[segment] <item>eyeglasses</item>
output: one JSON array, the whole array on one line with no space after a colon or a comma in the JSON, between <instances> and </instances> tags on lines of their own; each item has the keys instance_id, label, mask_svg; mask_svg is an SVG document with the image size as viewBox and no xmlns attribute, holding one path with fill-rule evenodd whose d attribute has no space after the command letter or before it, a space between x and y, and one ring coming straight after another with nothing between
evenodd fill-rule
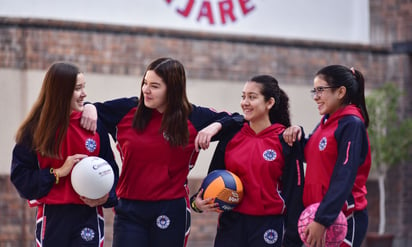
<instances>
[{"instance_id":1,"label":"eyeglasses","mask_svg":"<svg viewBox=\"0 0 412 247\"><path fill-rule=\"evenodd\" d=\"M336 88L340 87L338 86L319 86L321 87L314 88L311 90L310 91L312 98L315 96L316 96L320 97L325 89Z\"/></svg>"}]
</instances>

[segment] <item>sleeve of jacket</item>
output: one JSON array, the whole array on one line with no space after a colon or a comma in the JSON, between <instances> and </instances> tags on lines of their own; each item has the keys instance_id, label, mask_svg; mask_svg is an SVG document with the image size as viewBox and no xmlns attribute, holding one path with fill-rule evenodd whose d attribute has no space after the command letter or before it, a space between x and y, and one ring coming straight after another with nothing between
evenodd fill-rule
<instances>
[{"instance_id":1,"label":"sleeve of jacket","mask_svg":"<svg viewBox=\"0 0 412 247\"><path fill-rule=\"evenodd\" d=\"M129 98L121 98L103 102L104 103L98 102L94 103L98 114L98 118L103 124L106 129L114 140L116 137L116 126L127 113L134 107L138 106L138 97L131 97Z\"/></svg>"},{"instance_id":2,"label":"sleeve of jacket","mask_svg":"<svg viewBox=\"0 0 412 247\"><path fill-rule=\"evenodd\" d=\"M327 227L331 225L337 217L346 201L352 196L351 193L357 174L359 166L364 163L368 150L368 140L366 130L363 123L359 118L352 116L348 116L341 119L335 134L338 144L338 156L333 171L328 190L320 204L315 216L315 221L316 221Z\"/></svg>"},{"instance_id":3,"label":"sleeve of jacket","mask_svg":"<svg viewBox=\"0 0 412 247\"><path fill-rule=\"evenodd\" d=\"M53 174L51 174L49 169L40 169L38 163L36 152L31 149L27 144L16 144L14 148L12 153L11 172L10 179L13 184L21 197L29 200L38 199L43 197L47 195L50 191L52 187L55 182L55 178Z\"/></svg>"},{"instance_id":4,"label":"sleeve of jacket","mask_svg":"<svg viewBox=\"0 0 412 247\"><path fill-rule=\"evenodd\" d=\"M190 120L194 126L198 131L206 127L212 123L217 122L222 123L222 129L217 135L213 137L212 141L219 140L221 133L228 129L232 128L239 125L243 122L243 116L237 113L231 113L224 111L218 112L210 108L192 105L193 109L189 117Z\"/></svg>"},{"instance_id":5,"label":"sleeve of jacket","mask_svg":"<svg viewBox=\"0 0 412 247\"><path fill-rule=\"evenodd\" d=\"M229 128L224 129L220 131L217 137L219 141L218 145L217 145L211 160L208 171L208 174L213 171L215 170L222 169L226 169L225 160L225 155L226 147L230 140L239 132L243 125L243 117L244 116L238 115L242 117L237 120L235 120L236 124L234 124Z\"/></svg>"},{"instance_id":6,"label":"sleeve of jacket","mask_svg":"<svg viewBox=\"0 0 412 247\"><path fill-rule=\"evenodd\" d=\"M282 195L285 200L286 205L285 224L285 230L283 246L286 247L302 247L302 242L299 235L297 226L300 215L304 208L302 199L303 195L304 179L304 154L303 152L304 138L300 142L296 141L292 147L286 144L281 133L279 137L281 141L285 158L285 166L282 178ZM302 136L304 137L303 129L302 130Z\"/></svg>"},{"instance_id":7,"label":"sleeve of jacket","mask_svg":"<svg viewBox=\"0 0 412 247\"><path fill-rule=\"evenodd\" d=\"M119 168L115 160L115 159L111 146L107 130L104 127L100 121L98 121L97 124L97 132L99 133L100 141L100 150L99 157L103 158L104 159L109 163L112 168L114 172L114 183L112 188L109 193L109 197L107 201L103 206L103 207L107 208L112 207L117 205L117 198L115 189L118 182L119 176Z\"/></svg>"}]
</instances>

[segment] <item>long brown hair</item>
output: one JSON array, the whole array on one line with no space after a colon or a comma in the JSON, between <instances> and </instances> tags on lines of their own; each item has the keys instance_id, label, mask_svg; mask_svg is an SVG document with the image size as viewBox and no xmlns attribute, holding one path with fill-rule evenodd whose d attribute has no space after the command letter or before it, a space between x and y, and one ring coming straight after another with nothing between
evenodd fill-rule
<instances>
[{"instance_id":1,"label":"long brown hair","mask_svg":"<svg viewBox=\"0 0 412 247\"><path fill-rule=\"evenodd\" d=\"M186 78L184 66L177 60L170 58L158 58L148 65L145 74L150 70L155 72L163 80L166 85L166 109L163 115L160 131L163 131L166 135L170 144L173 146L183 146L187 144L189 139L189 133L187 121L192 108L192 107L188 100L186 92ZM150 121L152 109L146 107L144 103L144 96L142 90L141 92L138 107L133 120L133 128L139 131L143 131ZM141 87L143 87L144 79L143 76Z\"/></svg>"},{"instance_id":2,"label":"long brown hair","mask_svg":"<svg viewBox=\"0 0 412 247\"><path fill-rule=\"evenodd\" d=\"M80 72L77 66L66 62L56 62L51 65L46 72L40 92L37 99L28 115L17 130L16 139L16 143L22 143L27 138L32 139L31 148L39 152L43 155L51 157L60 157L60 148L62 140L66 133L70 119L71 107L71 101L74 90L76 84L77 76Z\"/></svg>"}]
</instances>

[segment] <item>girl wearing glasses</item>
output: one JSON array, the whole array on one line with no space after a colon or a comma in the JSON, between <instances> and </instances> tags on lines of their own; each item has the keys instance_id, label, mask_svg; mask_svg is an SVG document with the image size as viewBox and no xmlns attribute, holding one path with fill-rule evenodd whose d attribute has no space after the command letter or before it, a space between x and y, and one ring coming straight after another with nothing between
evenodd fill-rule
<instances>
[{"instance_id":1,"label":"girl wearing glasses","mask_svg":"<svg viewBox=\"0 0 412 247\"><path fill-rule=\"evenodd\" d=\"M324 246L325 229L334 222L341 210L347 218L348 228L347 235L341 246L360 246L365 236L368 224L367 204L366 195L367 191L365 186L371 164L371 158L369 141L367 131L369 120L365 102L364 90L365 86L364 77L360 71L340 65L332 65L323 68L317 73L314 79L314 88L311 92L316 103L319 113L323 116L320 122L308 139L303 138L300 142L304 147L304 154L307 164L307 168L304 187L303 202L305 207L315 203L320 202L314 221L306 229L307 242L313 247ZM296 138L300 140L304 130L297 126L293 126L285 131L284 136L285 140L291 144Z\"/></svg>"}]
</instances>

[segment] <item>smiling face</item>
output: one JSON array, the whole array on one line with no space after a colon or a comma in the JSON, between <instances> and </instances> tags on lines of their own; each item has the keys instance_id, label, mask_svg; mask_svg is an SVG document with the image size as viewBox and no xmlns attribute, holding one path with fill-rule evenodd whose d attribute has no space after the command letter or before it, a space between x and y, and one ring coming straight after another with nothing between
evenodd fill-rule
<instances>
[{"instance_id":1,"label":"smiling face","mask_svg":"<svg viewBox=\"0 0 412 247\"><path fill-rule=\"evenodd\" d=\"M262 121L269 121L270 123L269 116L269 112L270 108L274 105L274 101L272 97L269 101L265 101L265 99L261 92L262 86L258 83L249 81L245 83L242 93L241 107L243 111L245 119L246 120L252 123Z\"/></svg>"},{"instance_id":2,"label":"smiling face","mask_svg":"<svg viewBox=\"0 0 412 247\"><path fill-rule=\"evenodd\" d=\"M84 99L87 95L85 91L85 79L83 73L79 73L77 76L76 84L73 93L71 101L71 110L74 111L82 111L84 107L83 108Z\"/></svg>"},{"instance_id":3,"label":"smiling face","mask_svg":"<svg viewBox=\"0 0 412 247\"><path fill-rule=\"evenodd\" d=\"M167 104L166 97L167 87L162 78L157 75L153 70L148 70L145 76L142 87L142 92L144 96L144 103L147 108L155 109L161 113L162 113L166 110Z\"/></svg>"},{"instance_id":4,"label":"smiling face","mask_svg":"<svg viewBox=\"0 0 412 247\"><path fill-rule=\"evenodd\" d=\"M318 110L320 115L332 114L338 110L342 105L342 99L346 92L345 87L334 88L330 88L327 82L319 76L314 77L314 88L317 89L323 88L323 90L317 90L318 92L314 94L313 98L317 105Z\"/></svg>"}]
</instances>

